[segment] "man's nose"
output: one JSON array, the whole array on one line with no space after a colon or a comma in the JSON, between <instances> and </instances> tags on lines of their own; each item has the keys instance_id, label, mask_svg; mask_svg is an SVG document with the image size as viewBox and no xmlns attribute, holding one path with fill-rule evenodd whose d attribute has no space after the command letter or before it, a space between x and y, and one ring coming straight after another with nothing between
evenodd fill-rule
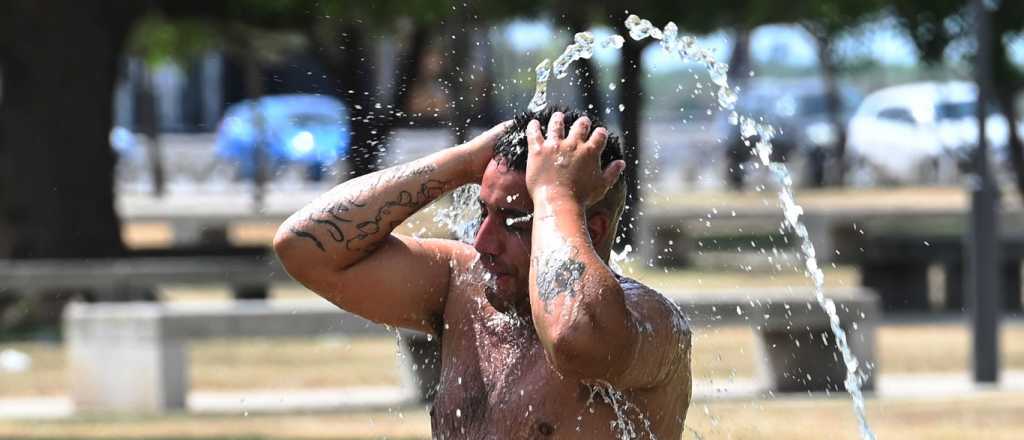
<instances>
[{"instance_id":1,"label":"man's nose","mask_svg":"<svg viewBox=\"0 0 1024 440\"><path fill-rule=\"evenodd\" d=\"M503 230L496 220L496 216L488 216L482 221L478 232L476 238L474 246L477 251L482 254L499 255L502 250L502 232Z\"/></svg>"}]
</instances>

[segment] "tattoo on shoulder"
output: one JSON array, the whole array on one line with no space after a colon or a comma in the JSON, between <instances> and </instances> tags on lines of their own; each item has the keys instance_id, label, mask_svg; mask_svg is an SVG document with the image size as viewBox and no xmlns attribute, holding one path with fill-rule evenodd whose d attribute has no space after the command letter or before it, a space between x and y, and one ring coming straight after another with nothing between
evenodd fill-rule
<instances>
[{"instance_id":1,"label":"tattoo on shoulder","mask_svg":"<svg viewBox=\"0 0 1024 440\"><path fill-rule=\"evenodd\" d=\"M549 305L552 301L563 293L571 297L575 296L580 287L586 267L578 258L579 253L577 248L566 244L546 251L533 259L536 267L536 282L538 294L544 305L545 311L550 312Z\"/></svg>"},{"instance_id":2,"label":"tattoo on shoulder","mask_svg":"<svg viewBox=\"0 0 1024 440\"><path fill-rule=\"evenodd\" d=\"M366 241L384 230L389 231L400 224L402 220L389 219L394 208L418 209L441 195L450 181L429 178L421 184L418 191L414 193L403 189L391 200L384 201L376 211L376 215L370 219L361 220L354 217L354 210L367 208L372 201L367 199L366 194L374 191L382 185L389 184L407 177L428 176L438 169L433 163L419 166L405 165L396 167L388 172L379 174L376 179L350 197L339 200L333 203L311 211L305 220L304 228L293 227L289 230L295 235L310 240L323 252L327 252L324 242L314 233L320 231L332 241L342 245L349 251L369 253L375 248L373 240Z\"/></svg>"}]
</instances>

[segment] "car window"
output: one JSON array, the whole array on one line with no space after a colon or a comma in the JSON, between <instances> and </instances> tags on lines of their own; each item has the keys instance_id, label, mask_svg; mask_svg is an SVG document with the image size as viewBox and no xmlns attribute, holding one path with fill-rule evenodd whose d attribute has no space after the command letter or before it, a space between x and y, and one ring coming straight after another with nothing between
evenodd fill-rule
<instances>
[{"instance_id":1,"label":"car window","mask_svg":"<svg viewBox=\"0 0 1024 440\"><path fill-rule=\"evenodd\" d=\"M887 108L880 111L876 116L880 119L896 122L900 122L912 124L916 122L909 110L904 108Z\"/></svg>"},{"instance_id":2,"label":"car window","mask_svg":"<svg viewBox=\"0 0 1024 440\"><path fill-rule=\"evenodd\" d=\"M297 113L290 116L290 121L294 124L298 126L330 125L340 123L340 118L336 115L330 115L318 113Z\"/></svg>"},{"instance_id":3,"label":"car window","mask_svg":"<svg viewBox=\"0 0 1024 440\"><path fill-rule=\"evenodd\" d=\"M964 102L954 103L941 103L936 106L936 119L962 119L976 116L975 115L977 106L975 102Z\"/></svg>"}]
</instances>

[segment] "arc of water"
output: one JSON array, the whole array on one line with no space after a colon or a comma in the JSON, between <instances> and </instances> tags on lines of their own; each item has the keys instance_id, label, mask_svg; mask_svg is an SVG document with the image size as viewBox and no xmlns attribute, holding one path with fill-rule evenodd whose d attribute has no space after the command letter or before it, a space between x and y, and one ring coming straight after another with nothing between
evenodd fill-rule
<instances>
[{"instance_id":1,"label":"arc of water","mask_svg":"<svg viewBox=\"0 0 1024 440\"><path fill-rule=\"evenodd\" d=\"M771 162L772 140L776 133L775 128L766 123L759 122L748 116L736 114L735 107L738 97L738 91L728 85L728 64L716 61L712 53L698 45L695 37L687 35L679 36L677 24L668 22L662 30L655 26L651 22L636 15L631 15L624 21L630 37L638 41L649 37L659 41L666 51L678 54L682 60L702 64L706 69L712 82L720 88L716 95L721 110L730 112L729 121L734 125L739 125L741 138L749 146L753 139L757 138L753 148L760 163L769 169L779 185L779 198L783 209L786 225L798 235L806 272L813 283L816 301L829 317L830 326L847 370L844 384L852 399L862 439L874 440L875 436L867 422L861 387L864 381L858 371L859 362L850 350L845 331L841 326L834 301L824 296L824 274L817 263L815 251L807 230L800 219L804 209L796 202L789 170L784 164ZM547 85L553 68L556 78L562 78L567 75L569 66L578 59L592 57L595 46L595 39L589 31L575 34L574 40L552 64L547 58L536 67L536 90L528 108L532 111L541 111L547 106ZM618 35L611 35L596 44L598 48L621 48L625 39Z\"/></svg>"}]
</instances>

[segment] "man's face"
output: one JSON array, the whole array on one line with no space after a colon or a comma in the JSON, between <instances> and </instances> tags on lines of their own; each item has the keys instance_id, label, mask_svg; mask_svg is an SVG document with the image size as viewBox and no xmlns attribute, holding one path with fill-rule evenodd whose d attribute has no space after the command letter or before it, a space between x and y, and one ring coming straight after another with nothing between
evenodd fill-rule
<instances>
[{"instance_id":1,"label":"man's face","mask_svg":"<svg viewBox=\"0 0 1024 440\"><path fill-rule=\"evenodd\" d=\"M501 311L528 310L529 300L528 296L532 222L533 205L526 187L524 172L512 170L492 160L483 175L479 200L482 220L475 242L475 248L480 255L479 263L485 271L496 277L493 289L487 289L486 295L492 306Z\"/></svg>"}]
</instances>

